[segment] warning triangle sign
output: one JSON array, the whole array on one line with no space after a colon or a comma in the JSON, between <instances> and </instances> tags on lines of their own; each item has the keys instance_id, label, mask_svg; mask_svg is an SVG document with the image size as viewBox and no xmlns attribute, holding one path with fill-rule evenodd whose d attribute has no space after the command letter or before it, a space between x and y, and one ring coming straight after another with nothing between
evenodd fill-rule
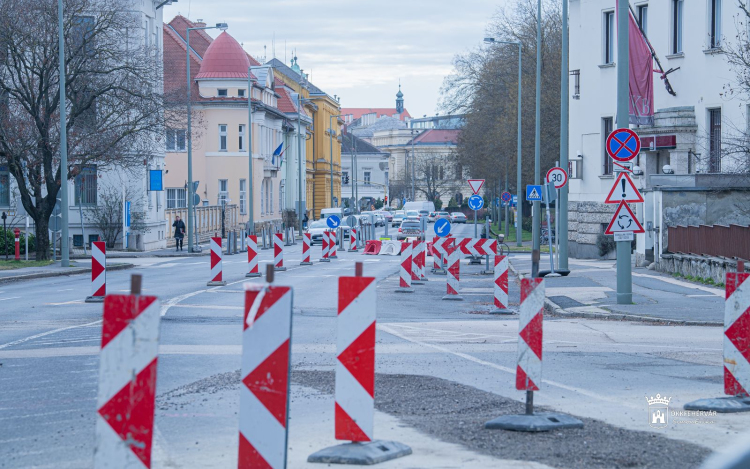
<instances>
[{"instance_id":1,"label":"warning triangle sign","mask_svg":"<svg viewBox=\"0 0 750 469\"><path fill-rule=\"evenodd\" d=\"M614 184L607 197L605 203L610 204L614 204L622 202L631 203L643 203L645 200L634 184L627 172L620 172L615 180Z\"/></svg>"},{"instance_id":2,"label":"warning triangle sign","mask_svg":"<svg viewBox=\"0 0 750 469\"><path fill-rule=\"evenodd\" d=\"M635 215L626 202L620 202L620 204L608 226L604 233L607 235L613 235L616 233L628 232L637 233L644 233L644 229L637 219Z\"/></svg>"},{"instance_id":3,"label":"warning triangle sign","mask_svg":"<svg viewBox=\"0 0 750 469\"><path fill-rule=\"evenodd\" d=\"M474 194L478 194L479 191L483 185L485 181L484 179L469 179L468 182Z\"/></svg>"}]
</instances>

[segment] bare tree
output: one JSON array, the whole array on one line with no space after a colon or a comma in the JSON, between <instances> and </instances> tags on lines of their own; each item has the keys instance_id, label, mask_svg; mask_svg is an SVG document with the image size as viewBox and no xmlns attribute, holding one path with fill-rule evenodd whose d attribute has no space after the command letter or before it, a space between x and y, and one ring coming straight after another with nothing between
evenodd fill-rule
<instances>
[{"instance_id":1,"label":"bare tree","mask_svg":"<svg viewBox=\"0 0 750 469\"><path fill-rule=\"evenodd\" d=\"M163 139L162 61L155 48L144 45L140 14L133 11L131 3L124 0L64 0L65 73L68 168L60 168L60 117L59 100L57 2L53 0L0 0L3 14L0 18L0 94L4 98L0 104L0 161L6 162L17 183L23 206L35 222L37 239L36 259L48 258L48 221L63 181L73 179L84 165L96 164L100 169L144 166Z\"/></svg>"},{"instance_id":2,"label":"bare tree","mask_svg":"<svg viewBox=\"0 0 750 469\"><path fill-rule=\"evenodd\" d=\"M418 154L415 163L415 190L418 194L422 194L428 201L435 202L437 199L445 202L452 196L455 191L459 189L460 181L456 178L455 169L455 163L450 163L456 159L454 154L425 153L423 154Z\"/></svg>"},{"instance_id":3,"label":"bare tree","mask_svg":"<svg viewBox=\"0 0 750 469\"><path fill-rule=\"evenodd\" d=\"M125 200L137 200L131 208L130 227L131 232L146 234L149 230L145 221L146 215L143 205L130 187L122 184L109 184L99 189L98 204L86 209L84 217L88 223L92 224L106 243L106 247L110 249L114 247L117 240L123 233L123 206Z\"/></svg>"}]
</instances>

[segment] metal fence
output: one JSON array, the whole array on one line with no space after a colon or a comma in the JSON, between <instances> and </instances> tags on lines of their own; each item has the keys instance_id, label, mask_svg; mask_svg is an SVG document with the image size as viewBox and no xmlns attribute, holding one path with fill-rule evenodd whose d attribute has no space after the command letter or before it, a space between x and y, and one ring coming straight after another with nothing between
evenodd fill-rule
<instances>
[{"instance_id":1,"label":"metal fence","mask_svg":"<svg viewBox=\"0 0 750 469\"><path fill-rule=\"evenodd\" d=\"M750 260L750 226L731 225L727 226L719 225L700 225L698 226L678 226L668 227L668 251L672 253L679 253Z\"/></svg>"},{"instance_id":2,"label":"metal fence","mask_svg":"<svg viewBox=\"0 0 750 469\"><path fill-rule=\"evenodd\" d=\"M202 242L207 242L210 237L217 233L221 233L221 206L204 206L196 207L195 228L198 238ZM167 240L167 245L171 247L175 245L174 236L174 230L172 224L178 214L187 225L187 208L177 208L175 209L166 209L165 212ZM241 227L238 222L239 208L237 205L227 205L225 208L225 230L235 230Z\"/></svg>"}]
</instances>

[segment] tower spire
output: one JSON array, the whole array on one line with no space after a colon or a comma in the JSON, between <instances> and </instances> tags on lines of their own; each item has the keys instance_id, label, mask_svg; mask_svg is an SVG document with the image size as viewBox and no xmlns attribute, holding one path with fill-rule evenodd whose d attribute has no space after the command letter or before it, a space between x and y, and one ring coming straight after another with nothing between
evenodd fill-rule
<instances>
[{"instance_id":1,"label":"tower spire","mask_svg":"<svg viewBox=\"0 0 750 469\"><path fill-rule=\"evenodd\" d=\"M396 110L398 114L399 114L403 113L404 109L404 105L403 92L402 94L401 89L400 78L399 81L399 89L396 95Z\"/></svg>"}]
</instances>

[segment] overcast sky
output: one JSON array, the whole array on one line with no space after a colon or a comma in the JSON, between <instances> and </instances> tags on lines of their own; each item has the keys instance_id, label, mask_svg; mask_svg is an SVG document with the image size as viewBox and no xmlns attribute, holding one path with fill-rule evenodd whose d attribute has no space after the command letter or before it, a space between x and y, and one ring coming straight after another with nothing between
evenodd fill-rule
<instances>
[{"instance_id":1,"label":"overcast sky","mask_svg":"<svg viewBox=\"0 0 750 469\"><path fill-rule=\"evenodd\" d=\"M412 116L435 115L442 80L450 71L453 55L480 45L484 36L484 28L502 0L355 0L268 0L259 2L244 0L181 0L163 8L166 23L179 13L193 20L203 19L208 25L227 21L231 33L255 58L263 56L265 44L267 60L273 58L273 40L275 35L275 57L288 64L296 48L299 65L311 76L311 81L328 94L341 96L341 107L395 107L395 97L400 77L406 107Z\"/></svg>"}]
</instances>

